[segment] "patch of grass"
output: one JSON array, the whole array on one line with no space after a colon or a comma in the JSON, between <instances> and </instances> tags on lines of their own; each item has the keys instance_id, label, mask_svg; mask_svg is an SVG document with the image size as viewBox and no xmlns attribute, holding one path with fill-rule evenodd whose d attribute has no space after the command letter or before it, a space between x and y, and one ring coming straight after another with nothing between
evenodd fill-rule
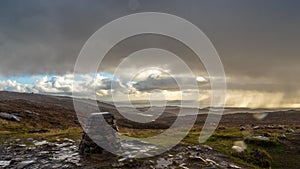
<instances>
[{"instance_id":1,"label":"patch of grass","mask_svg":"<svg viewBox=\"0 0 300 169\"><path fill-rule=\"evenodd\" d=\"M82 131L81 127L72 127L65 129L58 129L60 128L54 129L50 129L44 128L50 131L49 132L41 133L28 133L28 131L35 129L34 126L31 126L25 123L19 122L10 121L2 119L0 119L0 143L2 143L6 141L12 141L16 139L23 139L32 138L36 140L43 140L45 139L50 141L53 140L61 138L80 139L81 137Z\"/></svg>"},{"instance_id":2,"label":"patch of grass","mask_svg":"<svg viewBox=\"0 0 300 169\"><path fill-rule=\"evenodd\" d=\"M47 139L47 140L51 141L51 139L56 139L67 138L75 140L76 139L80 139L81 137L82 129L79 127L74 127L63 130L57 129L53 129L48 132L42 133L27 133L22 135L22 137L27 138L33 138L39 140L43 139Z\"/></svg>"},{"instance_id":3,"label":"patch of grass","mask_svg":"<svg viewBox=\"0 0 300 169\"><path fill-rule=\"evenodd\" d=\"M9 141L15 141L15 139L19 139L23 140L22 142L26 143L26 139L31 138L35 140L43 140L54 141L57 139L69 138L70 139L76 140L81 138L82 129L80 128L78 128L74 127L63 130L55 129L50 129L49 132L41 133L33 133L21 132L17 133L11 132L2 133L0 136L0 143L3 143Z\"/></svg>"},{"instance_id":4,"label":"patch of grass","mask_svg":"<svg viewBox=\"0 0 300 169\"><path fill-rule=\"evenodd\" d=\"M242 152L232 152L232 156L239 158L248 163L253 164L260 167L265 168L269 168L271 165L272 159L268 152L263 149L259 148L248 148L248 149Z\"/></svg>"},{"instance_id":5,"label":"patch of grass","mask_svg":"<svg viewBox=\"0 0 300 169\"><path fill-rule=\"evenodd\" d=\"M183 138L180 136L185 135L184 131L183 131L179 129L175 131L166 133L162 133L166 130L147 129L132 129L122 128L121 130L120 128L120 133L124 136L121 136L121 139L125 139L128 140L128 139L132 140L139 139L143 140L151 144L154 144L159 147L167 147L171 145L177 144L180 140L177 139L179 138ZM166 138L164 139L159 138L157 137L153 137L158 135L161 134L163 135L161 136ZM130 137L131 138L126 138L126 136Z\"/></svg>"},{"instance_id":6,"label":"patch of grass","mask_svg":"<svg viewBox=\"0 0 300 169\"><path fill-rule=\"evenodd\" d=\"M154 136L159 134L163 132L163 130L147 129L132 129L124 128L120 128L120 133L126 136L138 138L145 138Z\"/></svg>"},{"instance_id":7,"label":"patch of grass","mask_svg":"<svg viewBox=\"0 0 300 169\"><path fill-rule=\"evenodd\" d=\"M285 162L294 163L294 153L289 153L288 147L279 140L277 138L279 134L282 134L280 130L276 130L268 131L270 140L258 140L249 138L249 136L256 135L264 135L265 131L261 130L253 131L252 130L246 131L240 131L238 127L225 127L221 129L217 129L214 133L205 143L224 154L228 155L234 161L250 168L266 168L271 165L274 168L282 168L281 163ZM50 130L49 132L43 133L28 133L29 130L36 129L35 127L25 123L8 121L0 119L0 143L11 140L20 139L24 141L28 138L32 138L36 140L43 140L54 141L58 139L68 138L76 140L81 138L82 131L81 127L72 127L65 129L54 129L42 128ZM120 132L125 136L128 136L136 138L148 138L162 133L166 130L150 129L136 129L120 128ZM187 136L181 141L181 144L188 145L195 145L199 144L199 138L201 130L201 126L194 126ZM235 141L244 141L247 145L247 150L243 153L233 153L232 147ZM174 140L167 139L165 140L160 140L159 145L165 146ZM181 134L180 130L174 131L174 135ZM153 143L157 144L157 140L153 140Z\"/></svg>"},{"instance_id":8,"label":"patch of grass","mask_svg":"<svg viewBox=\"0 0 300 169\"><path fill-rule=\"evenodd\" d=\"M23 130L27 128L28 127L24 127L22 123L21 125L19 122L10 121L2 119L0 119L0 132L20 132L25 131Z\"/></svg>"},{"instance_id":9,"label":"patch of grass","mask_svg":"<svg viewBox=\"0 0 300 169\"><path fill-rule=\"evenodd\" d=\"M249 132L241 131L237 128L232 127L232 128L229 127L221 130L217 129L214 133L205 143L210 146L224 154L228 155L230 158L236 162L251 168L267 168L273 165L274 160L271 160L275 158L282 152L286 151L285 146L277 139L276 134L272 135L270 140L260 140L247 138L248 136L255 135L263 134L263 132ZM188 145L195 144L199 144L198 140L200 135L201 127L194 127L181 143ZM243 153L239 154L233 152L232 147L235 141L244 141L247 145L247 150Z\"/></svg>"}]
</instances>

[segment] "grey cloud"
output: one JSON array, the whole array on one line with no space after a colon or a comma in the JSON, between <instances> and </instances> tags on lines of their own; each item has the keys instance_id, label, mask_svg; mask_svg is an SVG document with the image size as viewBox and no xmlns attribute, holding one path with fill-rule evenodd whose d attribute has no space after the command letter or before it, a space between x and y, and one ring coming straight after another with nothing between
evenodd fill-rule
<instances>
[{"instance_id":1,"label":"grey cloud","mask_svg":"<svg viewBox=\"0 0 300 169\"><path fill-rule=\"evenodd\" d=\"M178 86L176 82L173 78L156 78L152 76L154 75L150 75L148 78L143 81L137 82L137 83L133 85L133 87L140 91L144 91L159 90L179 90Z\"/></svg>"},{"instance_id":2,"label":"grey cloud","mask_svg":"<svg viewBox=\"0 0 300 169\"><path fill-rule=\"evenodd\" d=\"M196 77L176 76L171 77L169 76L159 76L155 75L151 74L153 75L149 75L146 79L138 81L132 86L139 91L148 91L146 92L153 91L161 90L176 91L182 91L186 89L196 89L200 88L201 89L205 89L202 87L209 87L209 83L207 82L196 82ZM194 86L192 85L196 83L197 83L198 86Z\"/></svg>"},{"instance_id":3,"label":"grey cloud","mask_svg":"<svg viewBox=\"0 0 300 169\"><path fill-rule=\"evenodd\" d=\"M299 74L300 52L300 14L299 10L300 1L256 0L246 2L230 0L226 1L148 1L139 0L139 5L133 7L128 4L129 1L116 1L110 0L96 1L92 0L82 1L77 0L45 1L37 1L31 0L25 1L18 0L14 1L0 1L0 76L6 76L22 74L64 74L72 71L78 54L85 41L99 28L110 21L127 14L138 12L153 11L175 14L190 21L199 27L209 37L216 48L224 65L225 73L230 77L242 80L238 82L229 82L229 89L272 91L280 90L288 94L299 89L300 78ZM183 60L197 73L205 75L205 69L199 60L184 45L162 37L150 36L146 37L134 37L126 44L122 42L109 53L101 66L102 71L113 72L115 67L131 52L138 50L142 47L162 47L182 56ZM242 77L246 76L254 80L258 78L265 78L268 84L248 84ZM181 74L180 66L169 64L169 69L173 69L173 73ZM151 62L151 57L143 62ZM137 69L141 67L136 65Z\"/></svg>"},{"instance_id":4,"label":"grey cloud","mask_svg":"<svg viewBox=\"0 0 300 169\"><path fill-rule=\"evenodd\" d=\"M206 75L205 69L199 58L191 49L181 42L173 38L161 35L149 34L145 34L141 35L137 35L126 39L122 41L117 44L107 53L100 66L100 70L108 71L113 73L119 64L125 59L129 59L130 64L126 68L131 67L137 70L140 70L146 67L157 66L164 69L168 69L174 74L187 73L185 69L182 64L186 64L190 68L193 73L198 74ZM139 58L128 58L129 55L135 52L147 48L157 48L166 50L174 54L180 58L183 62L173 59L173 60L168 57L160 56L160 54L153 52L152 56L142 56Z\"/></svg>"},{"instance_id":5,"label":"grey cloud","mask_svg":"<svg viewBox=\"0 0 300 169\"><path fill-rule=\"evenodd\" d=\"M121 2L116 9L116 1L109 1L105 2L97 1L71 1L67 0L59 1L38 1L30 0L28 1L2 1L0 7L0 57L1 61L0 66L0 75L5 76L23 74L42 74L46 73L57 74L64 74L67 72L72 72L78 54L82 46L92 33L109 21L123 14L115 11L123 7Z\"/></svg>"},{"instance_id":6,"label":"grey cloud","mask_svg":"<svg viewBox=\"0 0 300 169\"><path fill-rule=\"evenodd\" d=\"M1 74L6 75L30 73L49 73L62 74L72 71L75 61L81 47L91 34L106 23L121 16L135 12L150 11L166 12L180 16L189 20L205 32L215 45L225 66L226 73L238 76L246 74L250 76L266 76L277 79L277 75L283 75L289 80L293 78L299 64L299 34L300 26L298 9L300 5L299 1L263 1L239 2L230 0L226 2L218 1L201 2L197 1L154 1L150 3L146 1L139 1L139 6L134 10L128 9L129 1L72 1L68 0L56 1L2 1L0 18L1 28L0 27ZM188 63L193 64L195 60L186 58ZM111 59L118 61L125 55ZM157 44L167 44L163 41ZM107 69L113 69L107 65Z\"/></svg>"}]
</instances>

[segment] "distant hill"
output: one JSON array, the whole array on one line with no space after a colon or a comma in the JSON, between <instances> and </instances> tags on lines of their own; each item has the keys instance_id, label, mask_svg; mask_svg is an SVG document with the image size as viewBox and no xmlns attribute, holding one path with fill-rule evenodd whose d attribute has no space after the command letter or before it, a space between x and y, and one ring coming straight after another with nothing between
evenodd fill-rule
<instances>
[{"instance_id":1,"label":"distant hill","mask_svg":"<svg viewBox=\"0 0 300 169\"><path fill-rule=\"evenodd\" d=\"M131 128L162 128L162 129L170 127L176 119L180 109L178 106L168 106L163 109L163 113L156 120L149 123L139 123L128 120L123 115L119 113L120 109L127 115L139 115L145 118L161 108L159 107L153 107L150 112L148 107L138 107L139 112L135 111L135 108L123 107L118 109L112 104L97 101L99 108L96 108L90 104L92 100L86 99L78 99L79 103L80 111L76 113L74 109L73 100L71 97L61 96L56 96L36 94L0 91L0 112L4 112L22 117L22 112L29 111L39 114L39 119L26 117L23 117L19 123L21 123L31 128L68 128L74 126L79 126L78 121L78 116L82 122L88 117L90 113L98 111L107 111L113 114L117 118L119 126ZM227 124L236 123L240 124L249 123L253 124L260 123L274 123L279 122L285 124L294 124L299 122L299 110L279 109L260 109L238 108L231 108L233 107L224 109L224 116L222 118L221 123L229 123ZM201 125L204 124L209 108L199 109L199 114L197 118L197 124ZM192 108L184 108L187 116L191 110L196 110ZM260 116L260 113L267 113L266 116ZM257 117L253 115L258 113ZM258 121L257 118L263 119Z\"/></svg>"},{"instance_id":2,"label":"distant hill","mask_svg":"<svg viewBox=\"0 0 300 169\"><path fill-rule=\"evenodd\" d=\"M5 91L0 91L0 112L5 112L19 116L22 111L28 110L39 114L39 118L37 119L26 118L22 118L21 123L34 127L49 128L66 128L74 126L78 126L77 118L76 114L74 110L73 100L71 97L46 95L26 93L9 92ZM113 110L114 106L106 103L98 102L98 105L107 111ZM86 101L83 98L82 101Z\"/></svg>"}]
</instances>

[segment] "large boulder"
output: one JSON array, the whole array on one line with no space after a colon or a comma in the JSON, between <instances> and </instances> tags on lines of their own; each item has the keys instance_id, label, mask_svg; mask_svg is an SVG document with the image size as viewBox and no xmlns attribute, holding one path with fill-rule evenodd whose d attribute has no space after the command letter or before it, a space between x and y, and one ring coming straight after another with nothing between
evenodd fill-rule
<instances>
[{"instance_id":1,"label":"large boulder","mask_svg":"<svg viewBox=\"0 0 300 169\"><path fill-rule=\"evenodd\" d=\"M120 148L120 141L116 133L118 130L118 128L116 124L116 121L113 115L107 112L103 112L99 113L92 113L88 118L87 123L84 129L81 142L79 146L79 148L80 154L93 153L101 153L105 150L103 148L98 146L96 143L105 142L108 146L113 147L116 149ZM113 130L106 130L105 125L109 125Z\"/></svg>"}]
</instances>

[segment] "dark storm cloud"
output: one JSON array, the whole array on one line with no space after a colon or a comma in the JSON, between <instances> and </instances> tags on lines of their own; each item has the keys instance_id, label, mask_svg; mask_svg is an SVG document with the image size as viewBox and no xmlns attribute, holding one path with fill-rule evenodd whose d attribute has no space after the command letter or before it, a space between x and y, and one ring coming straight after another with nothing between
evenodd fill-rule
<instances>
[{"instance_id":1,"label":"dark storm cloud","mask_svg":"<svg viewBox=\"0 0 300 169\"><path fill-rule=\"evenodd\" d=\"M100 1L75 1L71 0L55 1L30 1L2 1L0 7L0 54L1 64L0 69L1 75L30 74L42 74L46 73L61 74L72 71L79 52L82 46L91 34L106 23L124 14L118 10L124 4L113 1L102 2Z\"/></svg>"},{"instance_id":2,"label":"dark storm cloud","mask_svg":"<svg viewBox=\"0 0 300 169\"><path fill-rule=\"evenodd\" d=\"M151 34L145 34L133 36L122 41L115 45L107 54L101 63L100 68L107 71L114 72L115 68L125 59L130 59L128 56L133 53L140 50L150 48L157 48L166 50L174 54L180 58L183 62L187 64L192 71L197 74L205 74L205 68L201 62L198 56L188 47L180 41L167 36ZM137 70L144 68L146 66L153 66L161 64L164 65L174 74L186 73L184 67L182 67L182 63L175 59L171 60L170 58L166 57L161 57L153 52L153 56L145 57L139 56L143 59L131 59L131 64L127 65L127 67L132 67Z\"/></svg>"},{"instance_id":3,"label":"dark storm cloud","mask_svg":"<svg viewBox=\"0 0 300 169\"><path fill-rule=\"evenodd\" d=\"M295 90L299 90L300 76L298 76L300 59L300 11L300 1L294 0L281 1L277 0L265 0L241 1L237 0L217 1L139 1L139 3L132 3L132 1L115 1L111 0L103 1L89 0L85 1L73 0L36 1L30 0L25 1L17 0L0 2L0 75L5 76L20 74L42 74L46 73L61 74L72 71L79 52L83 44L95 31L108 22L127 14L138 12L153 11L175 14L190 21L199 27L211 40L218 51L228 77L238 79L245 76L255 82L257 78L264 78L270 85L248 84L242 80L229 85L229 87L241 89L256 88L260 90L277 90L278 88L287 92ZM105 71L112 71L117 64L126 57L126 53L121 52L106 58L106 63L103 67ZM195 69L201 64L197 64L190 54L184 54L185 61ZM177 46L168 46L173 50L184 49ZM161 44L167 48L167 44L162 39ZM145 43L152 41L145 38Z\"/></svg>"}]
</instances>

